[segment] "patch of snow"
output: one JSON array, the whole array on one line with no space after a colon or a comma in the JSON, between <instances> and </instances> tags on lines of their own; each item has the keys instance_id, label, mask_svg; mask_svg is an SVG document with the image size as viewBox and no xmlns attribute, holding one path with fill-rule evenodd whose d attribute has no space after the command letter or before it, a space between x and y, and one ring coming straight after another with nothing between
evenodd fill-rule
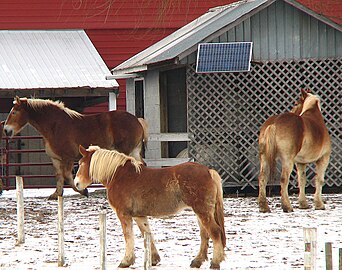
<instances>
[{"instance_id":1,"label":"patch of snow","mask_svg":"<svg viewBox=\"0 0 342 270\"><path fill-rule=\"evenodd\" d=\"M25 189L24 194L25 220L25 243L19 246L15 245L17 234L16 207L16 196L15 191L5 191L0 198L0 269L100 269L99 226L99 213L104 209L107 213L107 267L113 269L117 267L124 255L125 245L120 223L115 214L109 206L104 192L91 189L89 198L82 197L70 189L65 189L64 198L65 259L66 263L64 268L57 268L58 249L57 244L57 202L46 200L54 189ZM338 249L342 247L342 194L323 194L326 205L326 211L317 211L313 209L299 210L296 196L291 196L291 201L295 209L294 213L283 213L280 207L280 197L274 197L268 198L273 212L265 214L258 211L257 198L224 198L225 214L225 226L227 237L226 259L221 265L221 269L273 269L281 270L292 269L303 269L304 246L303 237L303 227L317 227L318 238L317 247L317 269L325 269L325 242L333 242L333 266L338 267ZM171 218L150 218L151 227L161 259L160 265L151 268L157 270L180 269L189 269L190 262L197 254L200 244L199 230L196 217L192 211L186 210ZM134 225L136 263L129 269L143 269L144 261L143 239L136 225ZM208 258L212 258L212 248L209 248ZM209 268L208 261L200 268ZM313 199L310 195L309 200L311 204Z\"/></svg>"}]
</instances>

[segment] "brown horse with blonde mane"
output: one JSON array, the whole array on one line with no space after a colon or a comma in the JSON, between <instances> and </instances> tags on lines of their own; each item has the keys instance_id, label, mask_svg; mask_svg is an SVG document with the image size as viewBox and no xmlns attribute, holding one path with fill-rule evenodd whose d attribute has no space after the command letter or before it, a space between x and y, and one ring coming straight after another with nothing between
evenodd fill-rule
<instances>
[{"instance_id":1,"label":"brown horse with blonde mane","mask_svg":"<svg viewBox=\"0 0 342 270\"><path fill-rule=\"evenodd\" d=\"M56 177L57 181L56 190L48 199L57 199L58 196L62 196L64 180L71 185L74 190L80 192L74 187L72 171L75 161L81 157L78 150L80 144L87 146L95 144L108 149L116 149L141 161L141 151L147 141L147 126L144 120L126 112L122 111L111 111L98 114L88 115L81 114L64 106L63 102L50 100L21 98L17 97L14 100L14 105L9 114L5 123L4 130L7 136L13 136L22 130L26 124L30 124L43 136L46 153L52 160L53 165L56 171ZM80 194L87 195L87 190L82 190Z\"/></svg>"},{"instance_id":2,"label":"brown horse with blonde mane","mask_svg":"<svg viewBox=\"0 0 342 270\"><path fill-rule=\"evenodd\" d=\"M118 267L128 267L135 262L134 247L134 237L132 229L132 221L135 220L142 234L150 231L147 216L154 216L158 217L172 215L185 208L191 208L197 216L199 223L201 240L200 251L191 263L191 267L199 268L207 258L209 237L213 242L213 257L210 268L219 269L221 263L224 259L224 250L226 243L224 224L223 197L221 179L217 172L203 165L191 162L181 164L176 166L158 169L145 167L140 161L116 151L105 150L95 146L90 146L87 150L81 146L79 150L82 156L79 162L79 168L74 180L76 188L83 190L92 183L100 182L106 187L108 200L111 206L116 213L121 223L126 243L126 254ZM161 260L152 237L151 245L152 251L152 264L155 265Z\"/></svg>"},{"instance_id":3,"label":"brown horse with blonde mane","mask_svg":"<svg viewBox=\"0 0 342 270\"><path fill-rule=\"evenodd\" d=\"M297 170L299 193L299 209L307 209L309 207L305 193L306 181L306 164L315 162L316 166L316 173L314 202L316 210L323 210L325 207L321 197L324 180L324 175L329 162L331 151L331 144L330 137L321 112L320 98L312 93L302 90L300 99L292 111L269 118L262 126L260 130L259 141L259 154L260 164L259 187L259 195L258 199L260 212L270 212L266 197L266 186L269 179L273 180L276 168L276 160L279 159L282 165L282 169L280 182L281 188L281 204L284 212L292 212L293 208L288 197L288 187L290 175L295 163Z\"/></svg>"}]
</instances>

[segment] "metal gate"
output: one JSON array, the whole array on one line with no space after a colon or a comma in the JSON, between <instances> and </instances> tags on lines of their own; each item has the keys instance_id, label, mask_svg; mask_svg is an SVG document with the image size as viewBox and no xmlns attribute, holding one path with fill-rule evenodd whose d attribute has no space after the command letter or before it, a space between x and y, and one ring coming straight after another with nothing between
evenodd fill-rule
<instances>
[{"instance_id":1,"label":"metal gate","mask_svg":"<svg viewBox=\"0 0 342 270\"><path fill-rule=\"evenodd\" d=\"M258 150L258 135L260 126L269 116L290 110L299 96L299 88L309 88L321 97L322 112L331 136L333 150L330 163L326 174L326 186L342 186L341 160L342 156L341 127L341 102L342 98L341 75L342 58L337 59L264 62L253 66L250 72L240 73L226 73L196 74L194 65L190 65L187 70L188 110L188 131L193 134L189 148L190 157L218 170L223 180L223 187L239 187L243 189L248 186L257 189L257 180L259 171ZM307 175L309 185L313 185L314 165L309 165ZM295 171L292 171L289 187L297 187Z\"/></svg>"}]
</instances>

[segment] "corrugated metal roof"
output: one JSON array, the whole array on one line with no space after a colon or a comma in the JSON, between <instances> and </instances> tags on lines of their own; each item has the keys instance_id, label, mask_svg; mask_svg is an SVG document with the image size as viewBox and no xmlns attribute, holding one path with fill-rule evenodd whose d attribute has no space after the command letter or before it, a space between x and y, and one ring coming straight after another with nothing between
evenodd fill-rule
<instances>
[{"instance_id":1,"label":"corrugated metal roof","mask_svg":"<svg viewBox=\"0 0 342 270\"><path fill-rule=\"evenodd\" d=\"M170 60L175 61L180 60L197 50L197 45L201 42L205 42L210 41L224 31L227 31L238 23L260 11L275 2L277 0L244 0L228 5L211 9L206 13L190 23L158 42L119 65L113 69L111 78L116 78L127 77L127 74L147 70L148 65ZM286 2L324 22L337 29L341 29L340 26L324 17L319 15L293 0L283 0Z\"/></svg>"},{"instance_id":2,"label":"corrugated metal roof","mask_svg":"<svg viewBox=\"0 0 342 270\"><path fill-rule=\"evenodd\" d=\"M110 81L106 80L105 76L110 74L109 70L99 54L86 34L83 30L56 31L0 31L0 89L22 89L57 88L77 88L81 87L100 88L109 88L118 87L118 83L114 80Z\"/></svg>"},{"instance_id":3,"label":"corrugated metal roof","mask_svg":"<svg viewBox=\"0 0 342 270\"><path fill-rule=\"evenodd\" d=\"M276 0L244 0L231 4L210 9L208 12L173 33L150 47L134 56L116 67L112 71L113 75L117 75L134 72L142 71L147 69L147 65L176 58L181 54L188 54L197 49L197 43L207 40L206 39L210 36L230 24L259 7L266 4L266 6L271 4Z\"/></svg>"}]
</instances>

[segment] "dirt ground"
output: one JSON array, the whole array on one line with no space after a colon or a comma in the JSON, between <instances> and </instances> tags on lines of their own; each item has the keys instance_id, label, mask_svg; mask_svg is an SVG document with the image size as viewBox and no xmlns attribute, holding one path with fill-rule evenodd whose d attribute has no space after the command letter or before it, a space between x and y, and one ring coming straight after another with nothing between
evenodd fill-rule
<instances>
[{"instance_id":1,"label":"dirt ground","mask_svg":"<svg viewBox=\"0 0 342 270\"><path fill-rule=\"evenodd\" d=\"M323 194L326 205L326 211L304 210L299 211L296 196L290 196L295 209L293 213L283 213L280 207L280 197L269 197L272 213L266 214L259 213L257 205L257 198L252 197L242 198L225 198L225 223L227 238L226 260L221 264L221 269L303 269L304 246L303 237L303 227L316 227L318 232L317 253L317 269L325 269L325 255L324 250L326 242L333 242L333 257L334 269L338 269L338 249L342 247L342 194ZM25 243L19 246L15 245L17 234L16 207L15 191L5 191L0 198L0 269L57 269L58 250L57 245L57 201L46 201L49 194L46 190L24 190L25 222ZM107 211L107 269L116 269L124 254L124 240L119 222L115 214L110 208L103 192L96 191L91 193L89 198L82 197L70 191L70 195L66 195L64 203L65 229L65 267L60 269L99 269L99 212L103 210ZM161 258L160 265L151 269L189 269L189 264L198 251L200 242L197 221L192 211L186 210L172 218L150 219L151 226ZM139 233L136 224L134 228L136 239L135 244L136 262L130 269L143 269L144 252L143 247L143 240ZM201 268L209 268L208 261ZM213 255L210 247L209 252L209 259ZM309 198L311 205L313 199L310 194Z\"/></svg>"}]
</instances>

